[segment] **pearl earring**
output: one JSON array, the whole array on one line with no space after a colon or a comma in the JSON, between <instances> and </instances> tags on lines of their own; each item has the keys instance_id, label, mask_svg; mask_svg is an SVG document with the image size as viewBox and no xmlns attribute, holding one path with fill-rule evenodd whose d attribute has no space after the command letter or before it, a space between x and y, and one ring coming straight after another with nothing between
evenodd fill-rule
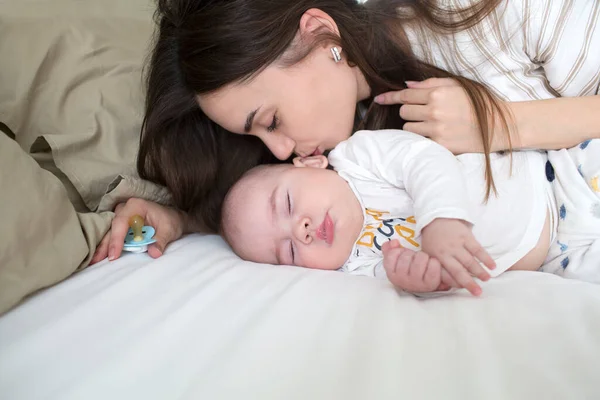
<instances>
[{"instance_id":1,"label":"pearl earring","mask_svg":"<svg viewBox=\"0 0 600 400\"><path fill-rule=\"evenodd\" d=\"M336 63L340 62L342 58L340 52L340 50L336 47L334 46L330 49L333 56L333 58Z\"/></svg>"}]
</instances>

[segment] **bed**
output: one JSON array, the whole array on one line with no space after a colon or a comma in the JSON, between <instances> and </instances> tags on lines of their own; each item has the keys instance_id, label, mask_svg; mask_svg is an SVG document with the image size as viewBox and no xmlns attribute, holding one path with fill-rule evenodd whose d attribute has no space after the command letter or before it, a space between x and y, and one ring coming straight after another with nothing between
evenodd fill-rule
<instances>
[{"instance_id":1,"label":"bed","mask_svg":"<svg viewBox=\"0 0 600 400\"><path fill-rule=\"evenodd\" d=\"M597 378L600 360L600 290L594 285L535 272L509 272L486 284L482 298L473 298L466 294L423 300L400 294L384 281L329 272L254 264L240 261L218 236L190 235L173 244L161 259L153 260L146 254L128 254L113 263L104 261L35 296L0 319L0 398L13 400L26 399L274 399L600 399L600 384Z\"/></svg>"},{"instance_id":2,"label":"bed","mask_svg":"<svg viewBox=\"0 0 600 400\"><path fill-rule=\"evenodd\" d=\"M484 285L481 299L463 293L435 299L419 299L399 293L384 281L331 272L253 264L240 261L218 236L192 234L172 244L160 259L153 260L146 254L128 254L114 262L103 261L36 295L0 318L0 400L189 399L596 399L600 398L600 287L534 272L510 272ZM68 161L53 150L56 164L79 206L94 211L110 209L119 199L156 193L137 184L133 163L142 111L141 68L152 29L150 0L50 0L0 1L0 120L16 132L22 148L33 146L39 134L56 141L72 140ZM109 143L100 151L89 143Z\"/></svg>"}]
</instances>

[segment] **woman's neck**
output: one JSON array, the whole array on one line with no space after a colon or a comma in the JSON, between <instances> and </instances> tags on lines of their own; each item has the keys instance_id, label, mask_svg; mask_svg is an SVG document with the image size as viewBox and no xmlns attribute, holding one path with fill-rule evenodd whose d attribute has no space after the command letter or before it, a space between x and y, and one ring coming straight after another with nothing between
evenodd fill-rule
<instances>
[{"instance_id":1,"label":"woman's neck","mask_svg":"<svg viewBox=\"0 0 600 400\"><path fill-rule=\"evenodd\" d=\"M371 96L371 89L364 75L360 69L356 65L353 69L356 78L357 84L357 103L366 99Z\"/></svg>"}]
</instances>

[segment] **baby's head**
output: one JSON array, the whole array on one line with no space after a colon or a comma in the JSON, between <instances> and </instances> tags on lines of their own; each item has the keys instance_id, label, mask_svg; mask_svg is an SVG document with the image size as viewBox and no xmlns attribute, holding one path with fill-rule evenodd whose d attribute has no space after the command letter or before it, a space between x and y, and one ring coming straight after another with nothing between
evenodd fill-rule
<instances>
[{"instance_id":1,"label":"baby's head","mask_svg":"<svg viewBox=\"0 0 600 400\"><path fill-rule=\"evenodd\" d=\"M360 204L346 181L333 171L326 169L327 159L323 156L314 156L301 160L297 159L291 164L259 166L247 172L231 189L224 200L221 227L223 236L237 255L246 260L263 263L293 265L317 269L339 269L348 258L363 225L363 216Z\"/></svg>"}]
</instances>

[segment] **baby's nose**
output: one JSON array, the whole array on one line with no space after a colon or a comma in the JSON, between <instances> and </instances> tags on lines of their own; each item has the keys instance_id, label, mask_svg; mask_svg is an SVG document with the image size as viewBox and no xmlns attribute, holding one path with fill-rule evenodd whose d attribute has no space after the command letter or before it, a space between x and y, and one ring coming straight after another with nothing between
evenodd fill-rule
<instances>
[{"instance_id":1,"label":"baby's nose","mask_svg":"<svg viewBox=\"0 0 600 400\"><path fill-rule=\"evenodd\" d=\"M295 235L297 240L305 244L309 244L313 241L314 231L311 227L311 224L309 218L304 218L298 222Z\"/></svg>"}]
</instances>

